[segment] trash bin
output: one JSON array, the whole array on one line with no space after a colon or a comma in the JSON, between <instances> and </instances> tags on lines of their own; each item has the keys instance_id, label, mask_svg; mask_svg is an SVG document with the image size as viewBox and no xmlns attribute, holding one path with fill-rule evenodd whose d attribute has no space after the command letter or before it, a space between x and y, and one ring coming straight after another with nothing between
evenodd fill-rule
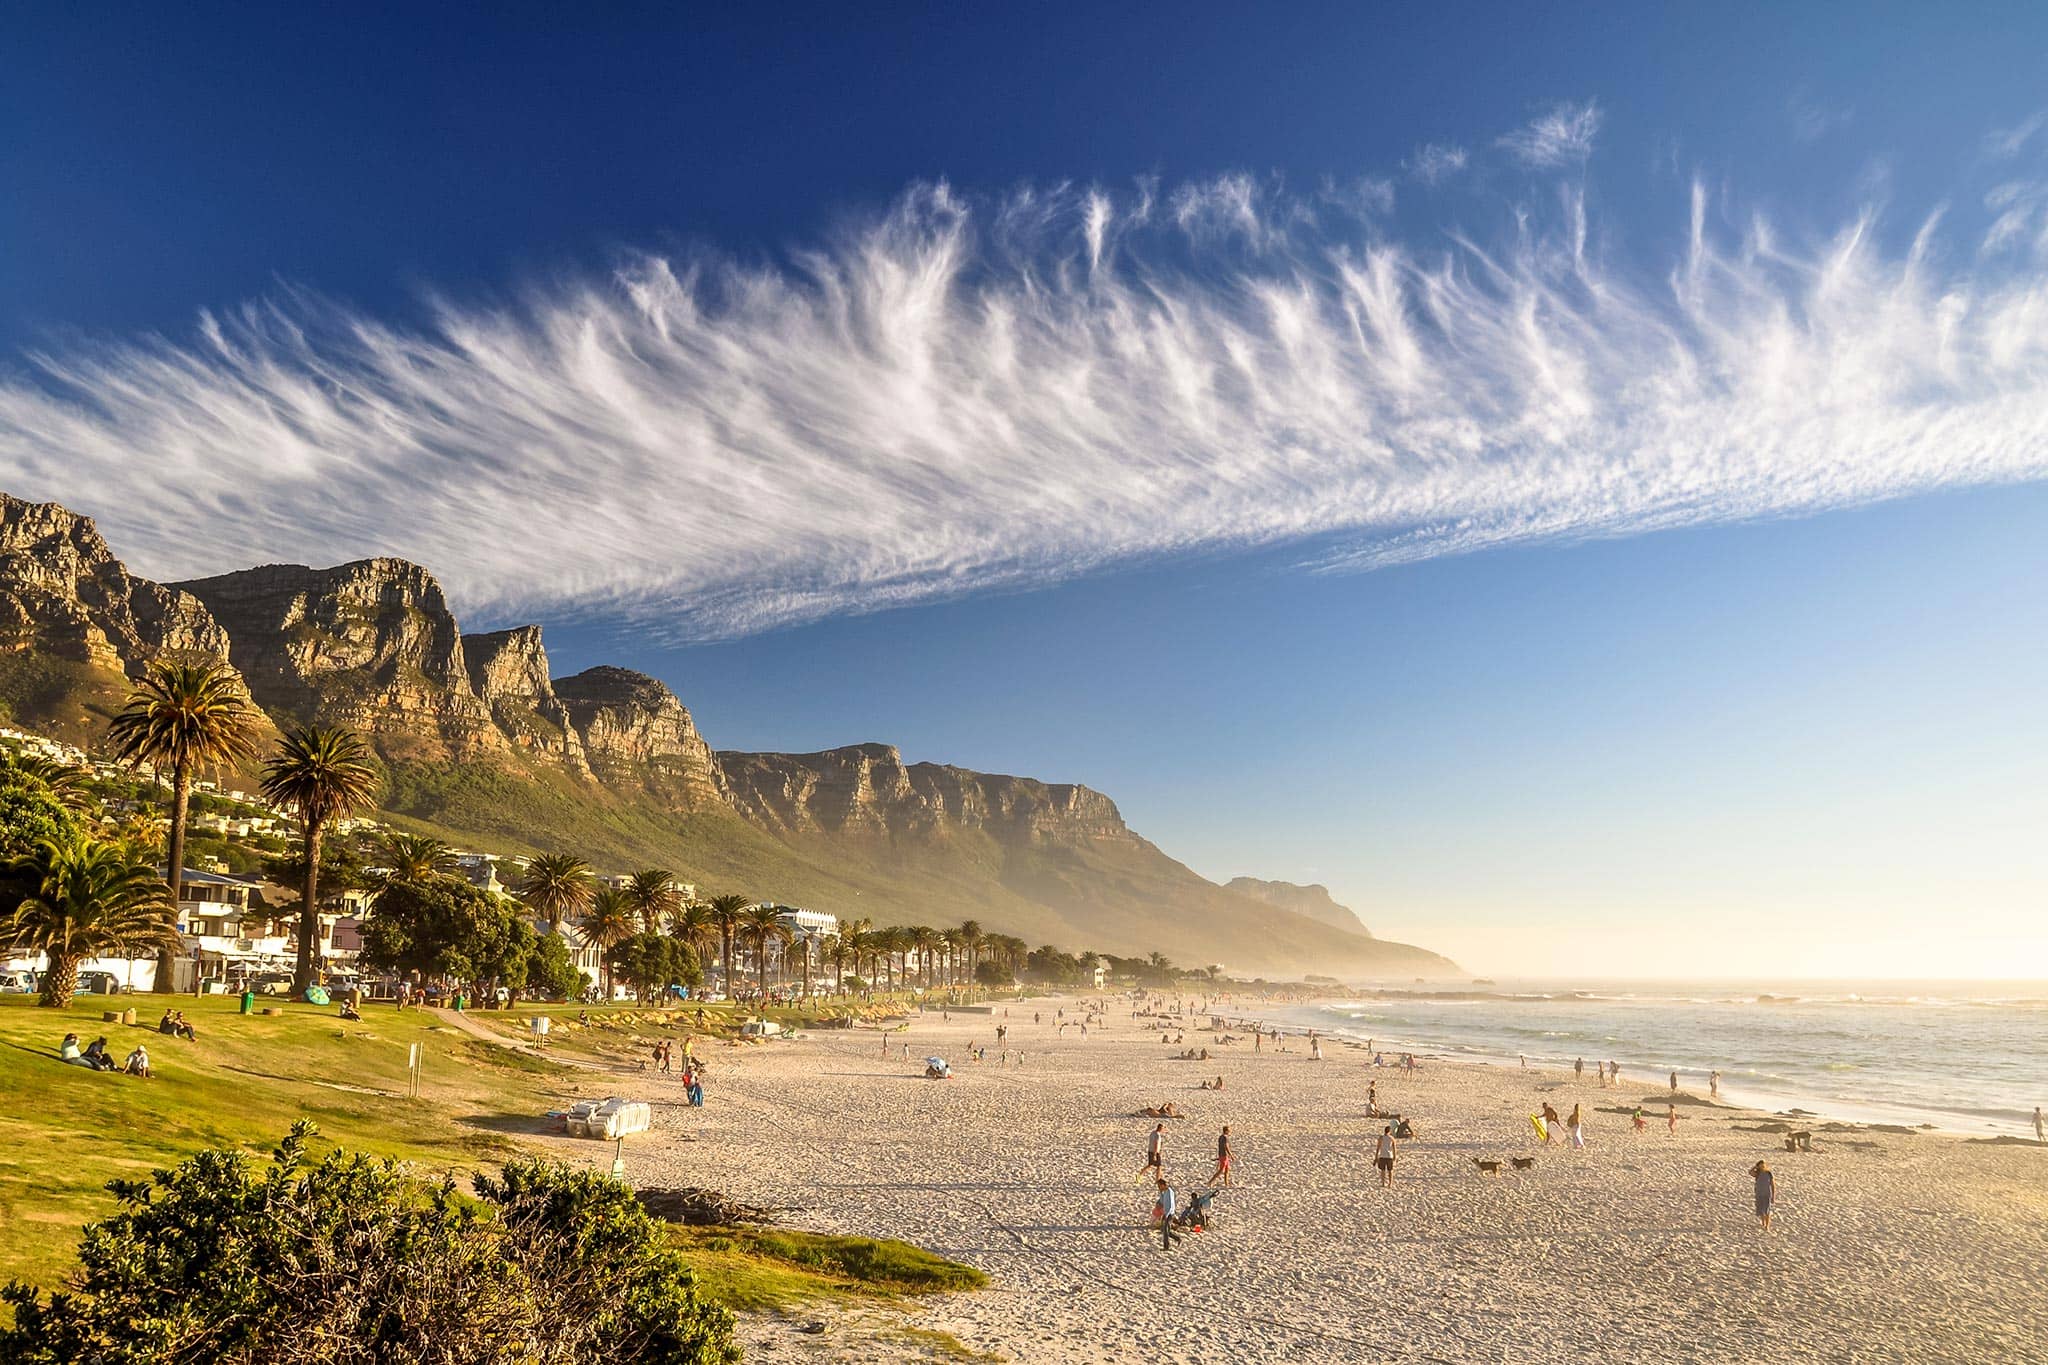
<instances>
[{"instance_id":1,"label":"trash bin","mask_svg":"<svg viewBox=\"0 0 2048 1365\"><path fill-rule=\"evenodd\" d=\"M245 988L240 997L240 1005L239 1012L244 1015L253 1014L255 998L253 990Z\"/></svg>"}]
</instances>

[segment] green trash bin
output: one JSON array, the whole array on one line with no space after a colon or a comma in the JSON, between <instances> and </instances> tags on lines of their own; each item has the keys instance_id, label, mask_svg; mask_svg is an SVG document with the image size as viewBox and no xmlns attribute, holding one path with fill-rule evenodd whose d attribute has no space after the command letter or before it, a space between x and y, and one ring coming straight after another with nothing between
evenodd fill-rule
<instances>
[{"instance_id":1,"label":"green trash bin","mask_svg":"<svg viewBox=\"0 0 2048 1365\"><path fill-rule=\"evenodd\" d=\"M240 1007L239 1012L245 1016L254 1012L255 995L253 991L245 988L240 997Z\"/></svg>"}]
</instances>

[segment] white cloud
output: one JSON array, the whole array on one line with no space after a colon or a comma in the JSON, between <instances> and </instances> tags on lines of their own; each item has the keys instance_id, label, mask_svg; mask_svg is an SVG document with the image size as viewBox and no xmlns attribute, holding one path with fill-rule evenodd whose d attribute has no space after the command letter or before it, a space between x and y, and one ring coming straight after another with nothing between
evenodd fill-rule
<instances>
[{"instance_id":1,"label":"white cloud","mask_svg":"<svg viewBox=\"0 0 2048 1365\"><path fill-rule=\"evenodd\" d=\"M1417 148L1412 158L1406 165L1411 174L1426 184L1435 185L1461 172L1468 163L1468 153L1464 148L1451 144L1429 143Z\"/></svg>"},{"instance_id":2,"label":"white cloud","mask_svg":"<svg viewBox=\"0 0 2048 1365\"><path fill-rule=\"evenodd\" d=\"M168 578L263 562L399 554L429 564L479 624L575 609L686 637L717 636L1000 587L1036 585L1153 556L1292 544L1322 569L1360 568L1518 541L1640 533L1662 527L1805 512L1929 489L2048 476L2048 275L2031 256L1940 250L1934 222L1891 251L1868 214L1808 246L1755 217L1724 242L1696 188L1691 232L1634 254L1666 265L1632 272L1575 191L1499 244L1452 235L1449 249L1408 247L1313 197L1233 177L1175 188L1033 190L986 202L933 186L910 191L890 213L775 266L652 256L505 304L436 299L406 324L295 291L203 319L188 339L70 340L31 355L0 386L0 487L91 511L138 570Z\"/></svg>"},{"instance_id":3,"label":"white cloud","mask_svg":"<svg viewBox=\"0 0 2048 1365\"><path fill-rule=\"evenodd\" d=\"M1596 103L1589 101L1582 103L1560 103L1525 127L1499 139L1497 144L1526 165L1536 168L1548 169L1584 162L1589 156L1603 118Z\"/></svg>"}]
</instances>

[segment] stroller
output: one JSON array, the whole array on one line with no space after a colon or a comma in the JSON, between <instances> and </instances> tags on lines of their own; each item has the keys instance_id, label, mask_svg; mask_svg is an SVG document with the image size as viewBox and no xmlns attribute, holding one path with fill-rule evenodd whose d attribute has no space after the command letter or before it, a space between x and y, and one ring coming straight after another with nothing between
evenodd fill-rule
<instances>
[{"instance_id":1,"label":"stroller","mask_svg":"<svg viewBox=\"0 0 2048 1365\"><path fill-rule=\"evenodd\" d=\"M1184 1231L1209 1231L1209 1209L1216 1196L1216 1191L1190 1189L1172 1219L1173 1226Z\"/></svg>"}]
</instances>

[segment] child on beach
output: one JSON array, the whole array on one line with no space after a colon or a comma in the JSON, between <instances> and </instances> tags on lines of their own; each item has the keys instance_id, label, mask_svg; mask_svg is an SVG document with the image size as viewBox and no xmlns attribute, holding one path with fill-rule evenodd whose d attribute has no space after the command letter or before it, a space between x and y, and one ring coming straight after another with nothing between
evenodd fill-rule
<instances>
[{"instance_id":1,"label":"child on beach","mask_svg":"<svg viewBox=\"0 0 2048 1365\"><path fill-rule=\"evenodd\" d=\"M1667 1105L1667 1117L1668 1131L1671 1135L1675 1135L1678 1121L1675 1108L1675 1104Z\"/></svg>"},{"instance_id":2,"label":"child on beach","mask_svg":"<svg viewBox=\"0 0 2048 1365\"><path fill-rule=\"evenodd\" d=\"M1765 1161L1760 1160L1749 1170L1755 1181L1755 1209L1762 1231L1767 1232L1771 1229L1772 1210L1775 1200L1775 1182L1774 1175Z\"/></svg>"},{"instance_id":3,"label":"child on beach","mask_svg":"<svg viewBox=\"0 0 2048 1365\"><path fill-rule=\"evenodd\" d=\"M1642 1107L1638 1106L1633 1109L1632 1120L1633 1129L1637 1134L1646 1130L1647 1124Z\"/></svg>"}]
</instances>

